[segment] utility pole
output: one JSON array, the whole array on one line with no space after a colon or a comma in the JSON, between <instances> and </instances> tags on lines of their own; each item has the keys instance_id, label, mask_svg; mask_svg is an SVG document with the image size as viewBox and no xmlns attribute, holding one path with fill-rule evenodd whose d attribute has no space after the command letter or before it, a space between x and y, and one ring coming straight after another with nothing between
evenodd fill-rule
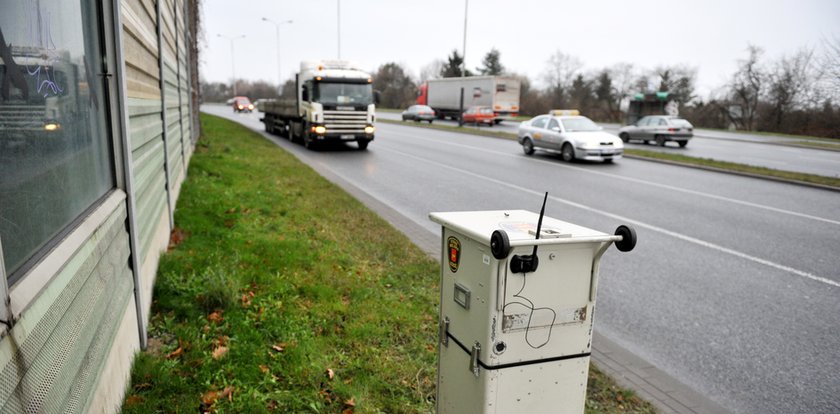
<instances>
[{"instance_id":1,"label":"utility pole","mask_svg":"<svg viewBox=\"0 0 840 414\"><path fill-rule=\"evenodd\" d=\"M288 20L277 22L273 20L263 17L262 20L270 23L274 25L276 30L276 52L277 54L276 61L278 77L277 81L278 85L278 94L282 93L283 84L282 83L281 58L280 47L280 34L279 30L281 24L292 24L294 20Z\"/></svg>"},{"instance_id":2,"label":"utility pole","mask_svg":"<svg viewBox=\"0 0 840 414\"><path fill-rule=\"evenodd\" d=\"M337 28L338 50L338 58L340 61L341 57L341 44L340 37L341 39L340 10L340 0L337 0Z\"/></svg>"},{"instance_id":3,"label":"utility pole","mask_svg":"<svg viewBox=\"0 0 840 414\"><path fill-rule=\"evenodd\" d=\"M234 43L234 40L247 37L244 34L242 35L231 37L220 34L217 34L218 37L224 38L230 41L231 53L232 77L232 83L233 95L237 97L235 70Z\"/></svg>"},{"instance_id":4,"label":"utility pole","mask_svg":"<svg viewBox=\"0 0 840 414\"><path fill-rule=\"evenodd\" d=\"M468 4L468 0L465 0L465 7L464 30L463 38L462 61L462 72L461 77L465 77L466 67L466 50L467 28Z\"/></svg>"}]
</instances>

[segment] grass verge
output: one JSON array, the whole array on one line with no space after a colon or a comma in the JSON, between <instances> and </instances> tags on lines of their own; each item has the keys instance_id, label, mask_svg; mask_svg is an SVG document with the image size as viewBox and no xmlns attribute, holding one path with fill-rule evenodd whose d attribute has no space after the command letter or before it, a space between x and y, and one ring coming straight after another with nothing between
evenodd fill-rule
<instances>
[{"instance_id":1,"label":"grass verge","mask_svg":"<svg viewBox=\"0 0 840 414\"><path fill-rule=\"evenodd\" d=\"M836 189L840 189L840 179L811 174L792 172L748 165L703 158L691 157L679 154L675 154L656 151L633 149L625 149L625 155L646 159L665 161L717 170L771 178L798 183L814 184L820 186L824 186Z\"/></svg>"},{"instance_id":2,"label":"grass verge","mask_svg":"<svg viewBox=\"0 0 840 414\"><path fill-rule=\"evenodd\" d=\"M161 259L152 306L148 348L136 358L122 411L126 413L177 412L380 413L420 413L433 411L436 380L438 265L400 233L354 199L285 152L258 135L234 123L202 114L203 133L191 162L189 178L182 188L170 250ZM651 406L619 387L593 368L587 401L588 413L654 412Z\"/></svg>"},{"instance_id":3,"label":"grass verge","mask_svg":"<svg viewBox=\"0 0 840 414\"><path fill-rule=\"evenodd\" d=\"M625 148L625 156L639 158L654 161L663 161L681 165L708 168L724 172L731 172L775 179L796 183L812 184L840 190L840 179L831 177L787 171L749 165L688 156L656 151ZM429 128L446 131L515 140L515 134L505 132L467 128L460 128L455 126L441 125L408 124L398 121L381 119L377 122L405 125L424 128Z\"/></svg>"}]
</instances>

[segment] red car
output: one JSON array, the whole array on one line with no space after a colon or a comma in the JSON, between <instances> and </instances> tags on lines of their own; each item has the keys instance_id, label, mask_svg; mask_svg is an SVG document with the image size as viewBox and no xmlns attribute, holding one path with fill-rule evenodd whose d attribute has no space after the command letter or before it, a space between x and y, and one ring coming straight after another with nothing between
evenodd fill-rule
<instances>
[{"instance_id":1,"label":"red car","mask_svg":"<svg viewBox=\"0 0 840 414\"><path fill-rule=\"evenodd\" d=\"M249 112L247 113L253 112L254 106L247 97L240 97L242 96L233 98L233 112Z\"/></svg>"},{"instance_id":2,"label":"red car","mask_svg":"<svg viewBox=\"0 0 840 414\"><path fill-rule=\"evenodd\" d=\"M495 122L496 116L492 108L485 106L474 106L466 110L463 114L463 123L470 123L478 125L481 124L485 124L492 126Z\"/></svg>"}]
</instances>

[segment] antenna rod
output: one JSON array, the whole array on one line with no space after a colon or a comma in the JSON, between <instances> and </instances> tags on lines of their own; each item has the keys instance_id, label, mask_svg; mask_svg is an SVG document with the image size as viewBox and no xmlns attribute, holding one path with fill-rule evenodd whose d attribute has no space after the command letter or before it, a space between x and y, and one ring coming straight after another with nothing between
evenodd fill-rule
<instances>
[{"instance_id":1,"label":"antenna rod","mask_svg":"<svg viewBox=\"0 0 840 414\"><path fill-rule=\"evenodd\" d=\"M545 208L547 200L548 192L546 192L544 198L539 217L538 222L536 233L536 240L539 240L541 231L542 220L543 220ZM535 245L533 251L532 255L536 257L538 246L539 245Z\"/></svg>"}]
</instances>

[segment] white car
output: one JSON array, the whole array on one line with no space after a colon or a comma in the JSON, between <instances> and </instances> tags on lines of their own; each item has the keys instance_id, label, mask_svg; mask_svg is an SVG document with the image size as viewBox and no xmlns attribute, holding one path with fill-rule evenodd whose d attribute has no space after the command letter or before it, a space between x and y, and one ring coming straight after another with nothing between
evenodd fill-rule
<instances>
[{"instance_id":1,"label":"white car","mask_svg":"<svg viewBox=\"0 0 840 414\"><path fill-rule=\"evenodd\" d=\"M618 137L602 131L602 128L586 117L574 115L555 115L550 114L538 116L520 124L517 135L518 141L523 147L525 154L530 155L534 153L536 149L559 151L563 160L569 162L576 160L601 161L609 163L623 156L624 146L622 140Z\"/></svg>"}]
</instances>

